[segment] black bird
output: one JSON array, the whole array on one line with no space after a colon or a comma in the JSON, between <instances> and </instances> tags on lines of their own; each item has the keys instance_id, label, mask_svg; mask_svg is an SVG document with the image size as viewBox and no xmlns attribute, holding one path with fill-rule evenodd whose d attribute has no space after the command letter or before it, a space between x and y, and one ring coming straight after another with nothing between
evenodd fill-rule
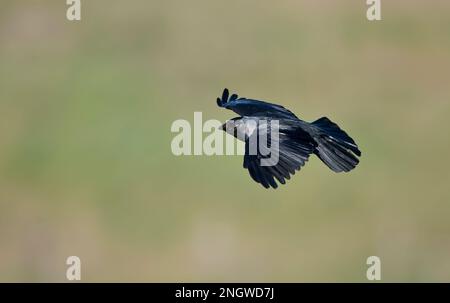
<instances>
[{"instance_id":1,"label":"black bird","mask_svg":"<svg viewBox=\"0 0 450 303\"><path fill-rule=\"evenodd\" d=\"M263 101L238 97L235 93L229 97L229 91L225 88L221 98L217 98L217 106L232 110L241 116L231 119L220 128L235 137L245 142L244 168L248 169L250 176L258 183L267 188L272 187L277 189L278 185L275 179L281 184L285 184L286 180L304 165L312 152L334 172L347 172L355 168L359 161L358 157L361 153L353 139L325 116L311 123L300 120L295 114L282 106ZM273 140L277 140L278 161L275 165L267 166L261 165L261 160L269 158L267 151L263 152L260 148L252 149L257 152L250 152L252 144L259 141L251 139L263 133L267 136L267 147L274 146ZM271 121L278 121L278 139L271 136Z\"/></svg>"}]
</instances>

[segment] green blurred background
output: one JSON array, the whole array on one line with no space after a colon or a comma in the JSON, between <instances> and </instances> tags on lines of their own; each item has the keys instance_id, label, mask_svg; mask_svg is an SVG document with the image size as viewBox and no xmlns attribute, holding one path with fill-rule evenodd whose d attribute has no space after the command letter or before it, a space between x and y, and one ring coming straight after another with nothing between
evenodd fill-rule
<instances>
[{"instance_id":1,"label":"green blurred background","mask_svg":"<svg viewBox=\"0 0 450 303\"><path fill-rule=\"evenodd\" d=\"M264 0L234 1L82 1L82 21L67 22L65 1L2 1L0 12L0 281L65 281L66 258L74 254L82 259L82 281L198 282L203 281L366 281L366 258L374 254L382 259L382 281L450 281L450 159L449 118L450 110L450 5L449 1L382 1L382 22L367 22L365 1ZM359 168L348 174L334 174L315 157L285 186L269 191L254 183L242 166L242 156L176 157L170 151L171 123L176 119L193 120L193 111L203 111L204 119L226 120L236 114L216 108L215 100L225 86L244 96L282 103L308 122L326 115L350 133L364 153Z\"/></svg>"}]
</instances>

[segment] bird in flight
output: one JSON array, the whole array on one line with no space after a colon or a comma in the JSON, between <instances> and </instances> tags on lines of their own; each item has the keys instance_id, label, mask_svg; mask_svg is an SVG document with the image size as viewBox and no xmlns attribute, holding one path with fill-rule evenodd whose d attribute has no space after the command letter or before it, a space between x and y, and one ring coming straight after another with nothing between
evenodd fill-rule
<instances>
[{"instance_id":1,"label":"bird in flight","mask_svg":"<svg viewBox=\"0 0 450 303\"><path fill-rule=\"evenodd\" d=\"M221 126L222 130L245 142L245 150L243 167L248 170L252 179L266 188L278 188L276 180L284 185L288 179L303 167L310 155L314 154L334 172L348 172L357 166L361 153L353 139L325 116L311 123L301 120L289 110L279 105L263 101L239 97L235 94L229 95L229 90L225 88L221 98L217 98L218 106L235 112L240 116L230 120ZM267 146L277 146L269 151L278 153L277 162L273 165L263 165L262 160L271 157L266 150L262 150L259 146L252 149L258 140L255 136L266 136ZM272 129L274 120L277 129ZM277 131L277 136L272 135L275 130Z\"/></svg>"}]
</instances>

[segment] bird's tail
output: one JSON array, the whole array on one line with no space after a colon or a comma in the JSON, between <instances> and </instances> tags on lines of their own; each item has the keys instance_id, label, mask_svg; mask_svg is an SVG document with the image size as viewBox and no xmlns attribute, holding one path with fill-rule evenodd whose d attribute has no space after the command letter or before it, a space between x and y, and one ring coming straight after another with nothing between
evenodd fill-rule
<instances>
[{"instance_id":1,"label":"bird's tail","mask_svg":"<svg viewBox=\"0 0 450 303\"><path fill-rule=\"evenodd\" d=\"M319 135L315 139L318 144L314 153L332 170L336 172L347 172L353 169L359 163L359 159L355 156L361 156L361 153L353 139L344 131L340 129L338 125L334 123L325 117L323 117L311 123L319 129Z\"/></svg>"}]
</instances>

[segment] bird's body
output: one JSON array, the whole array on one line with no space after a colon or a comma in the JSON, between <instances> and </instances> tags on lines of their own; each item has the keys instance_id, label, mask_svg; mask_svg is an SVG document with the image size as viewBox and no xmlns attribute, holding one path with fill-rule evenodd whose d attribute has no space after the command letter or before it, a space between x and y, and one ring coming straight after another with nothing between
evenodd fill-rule
<instances>
[{"instance_id":1,"label":"bird's body","mask_svg":"<svg viewBox=\"0 0 450 303\"><path fill-rule=\"evenodd\" d=\"M229 98L229 91L225 89L221 98L216 99L218 106L234 111L241 116L232 119L222 126L222 129L246 143L246 152L244 158L244 168L248 169L251 176L254 180L267 188L272 187L276 189L278 185L275 179L280 183L284 184L287 179L303 166L308 159L310 154L314 153L331 169L336 172L347 172L353 169L359 162L358 158L361 154L355 142L342 130L334 123L325 117L319 119L311 123L301 120L293 113L282 106L264 101L242 98L234 94ZM259 147L252 149L257 139L251 140L261 134L267 135L269 144L277 147L270 151L278 153L278 161L273 165L262 165L261 160L269 157L266 151L262 151ZM275 130L277 135L271 136Z\"/></svg>"}]
</instances>

